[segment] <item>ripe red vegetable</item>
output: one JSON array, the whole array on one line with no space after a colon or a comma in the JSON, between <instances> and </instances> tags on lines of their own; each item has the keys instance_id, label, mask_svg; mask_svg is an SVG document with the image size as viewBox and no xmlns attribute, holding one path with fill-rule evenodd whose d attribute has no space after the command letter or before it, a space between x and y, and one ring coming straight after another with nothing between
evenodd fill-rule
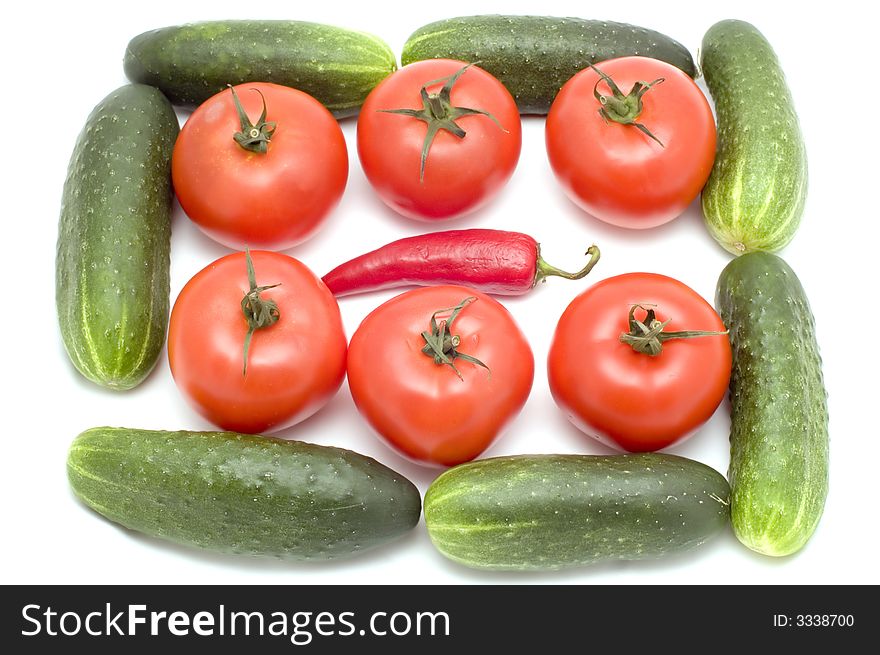
<instances>
[{"instance_id":1,"label":"ripe red vegetable","mask_svg":"<svg viewBox=\"0 0 880 655\"><path fill-rule=\"evenodd\" d=\"M437 232L397 240L338 266L323 277L325 284L337 296L405 286L426 286L446 284L460 284L487 293L502 295L522 295L549 276L579 279L587 275L599 259L599 249L594 245L587 250L590 260L579 272L567 273L548 264L540 257L540 245L531 237L523 233L486 229L470 229Z\"/></svg>"},{"instance_id":2,"label":"ripe red vegetable","mask_svg":"<svg viewBox=\"0 0 880 655\"><path fill-rule=\"evenodd\" d=\"M632 452L654 451L665 448L692 434L712 416L727 391L732 362L731 348L722 321L714 309L695 291L678 280L652 273L632 273L604 279L576 297L560 317L548 355L548 381L554 399L575 426L606 444Z\"/></svg>"},{"instance_id":3,"label":"ripe red vegetable","mask_svg":"<svg viewBox=\"0 0 880 655\"><path fill-rule=\"evenodd\" d=\"M172 161L173 184L181 205L188 217L213 239L231 248L289 249L310 238L324 223L341 198L348 177L348 156L343 133L331 113L312 97L298 90L269 83L248 83L219 93L198 107L183 126L175 146Z\"/></svg>"},{"instance_id":4,"label":"ripe red vegetable","mask_svg":"<svg viewBox=\"0 0 880 655\"><path fill-rule=\"evenodd\" d=\"M222 429L252 433L275 432L299 422L314 414L332 398L344 380L347 344L338 305L323 283L301 262L284 254L266 251L228 254L205 267L182 288L171 313L168 341L168 357L173 378L184 397L204 417Z\"/></svg>"},{"instance_id":5,"label":"ripe red vegetable","mask_svg":"<svg viewBox=\"0 0 880 655\"><path fill-rule=\"evenodd\" d=\"M600 220L622 227L642 229L658 226L679 216L699 194L712 169L716 148L716 130L712 111L703 93L689 76L668 63L644 57L624 57L603 62L599 67L582 70L564 85L554 101L546 120L546 142L549 161L566 194L580 207Z\"/></svg>"},{"instance_id":6,"label":"ripe red vegetable","mask_svg":"<svg viewBox=\"0 0 880 655\"><path fill-rule=\"evenodd\" d=\"M534 375L534 358L528 342L509 312L497 300L467 287L446 285L406 291L376 308L362 322L351 338L347 364L351 395L360 413L379 435L408 458L427 465L452 466L474 459L490 446L520 412L530 393Z\"/></svg>"}]
</instances>

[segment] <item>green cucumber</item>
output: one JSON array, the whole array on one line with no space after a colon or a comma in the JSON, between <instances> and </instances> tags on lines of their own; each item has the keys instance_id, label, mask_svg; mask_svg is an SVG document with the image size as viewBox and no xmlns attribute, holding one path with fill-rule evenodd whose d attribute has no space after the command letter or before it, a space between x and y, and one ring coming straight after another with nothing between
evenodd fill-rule
<instances>
[{"instance_id":1,"label":"green cucumber","mask_svg":"<svg viewBox=\"0 0 880 655\"><path fill-rule=\"evenodd\" d=\"M396 57L384 40L369 34L317 23L274 20L237 20L233 21L213 21L167 27L140 34L129 42L124 57L124 70L130 80L153 85L162 90L174 104L196 106L231 85L249 82L271 82L299 89L318 99L338 118L355 115L368 94L377 84L396 69Z\"/></svg>"},{"instance_id":2,"label":"green cucumber","mask_svg":"<svg viewBox=\"0 0 880 655\"><path fill-rule=\"evenodd\" d=\"M300 560L322 560L353 555L390 541L416 526L421 511L419 491L406 478L368 457L342 449L258 436L224 432L170 432L101 427L85 431L72 442L67 459L68 478L76 496L99 514L130 529L173 542L219 552Z\"/></svg>"},{"instance_id":3,"label":"green cucumber","mask_svg":"<svg viewBox=\"0 0 880 655\"><path fill-rule=\"evenodd\" d=\"M402 65L425 59L448 58L474 63L496 76L511 92L522 114L546 114L559 90L567 80L590 64L621 56L638 55L663 60L679 68L692 77L697 73L692 56L684 46L659 32L627 24L593 20L536 16L481 15L452 18L428 24L415 31L403 46Z\"/></svg>"},{"instance_id":4,"label":"green cucumber","mask_svg":"<svg viewBox=\"0 0 880 655\"><path fill-rule=\"evenodd\" d=\"M426 525L433 543L442 554L459 563L476 568L503 570L557 569L609 560L634 560L658 557L695 548L723 529L727 523L729 488L724 476L707 466L681 457L652 453L609 456L571 455L527 455L492 458L461 465L442 474L429 486L424 503Z\"/></svg>"},{"instance_id":5,"label":"green cucumber","mask_svg":"<svg viewBox=\"0 0 880 655\"><path fill-rule=\"evenodd\" d=\"M127 85L111 93L92 111L74 147L63 192L56 257L56 305L62 339L71 361L84 376L102 386L120 391L139 385L156 364L165 339L169 309L170 241L172 198L170 160L179 125L171 104L157 89L143 85Z\"/></svg>"},{"instance_id":6,"label":"green cucumber","mask_svg":"<svg viewBox=\"0 0 880 655\"><path fill-rule=\"evenodd\" d=\"M796 552L809 540L821 518L828 489L828 454L829 446L827 402L813 318L805 292L793 270L777 255L757 252L744 255L730 262L720 275L715 303L729 332L733 350L733 368L730 386L731 406L731 457L729 477L732 489L731 517L734 530L741 543L766 555L782 556Z\"/></svg>"},{"instance_id":7,"label":"green cucumber","mask_svg":"<svg viewBox=\"0 0 880 655\"><path fill-rule=\"evenodd\" d=\"M800 223L806 199L808 176L806 152L791 94L774 51L763 35L749 23L728 19L711 27L703 39L701 63L707 86L715 102L718 128L718 142L715 163L701 197L706 226L715 240L728 251L736 255L754 251L777 252L791 241Z\"/></svg>"}]
</instances>

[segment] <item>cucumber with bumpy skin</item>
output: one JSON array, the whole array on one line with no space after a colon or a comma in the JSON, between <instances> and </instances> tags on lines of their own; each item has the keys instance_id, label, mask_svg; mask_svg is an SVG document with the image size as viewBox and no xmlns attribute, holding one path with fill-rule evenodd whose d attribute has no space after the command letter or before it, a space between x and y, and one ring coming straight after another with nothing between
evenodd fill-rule
<instances>
[{"instance_id":1,"label":"cucumber with bumpy skin","mask_svg":"<svg viewBox=\"0 0 880 655\"><path fill-rule=\"evenodd\" d=\"M178 120L169 101L157 89L143 85L126 85L109 94L91 113L74 147L63 192L56 256L56 305L62 339L71 361L85 377L106 388L126 391L140 383L155 366L165 340L169 310L170 241L172 198L170 162L174 143L179 130Z\"/></svg>"},{"instance_id":2,"label":"cucumber with bumpy skin","mask_svg":"<svg viewBox=\"0 0 880 655\"><path fill-rule=\"evenodd\" d=\"M829 446L827 402L812 312L803 289L795 273L780 257L769 253L749 253L731 261L723 271L718 282L716 306L729 331L733 352L733 366L730 386L731 406L731 458L729 476L732 492L731 518L735 533L743 544L763 554L778 556L794 553L805 545L820 521L828 489L828 454Z\"/></svg>"},{"instance_id":3,"label":"cucumber with bumpy skin","mask_svg":"<svg viewBox=\"0 0 880 655\"><path fill-rule=\"evenodd\" d=\"M371 458L342 449L252 435L224 432L170 432L101 427L85 431L72 442L67 459L68 478L76 496L99 514L130 529L170 541L220 552L298 560L321 560L353 555L390 541L414 527L420 516L420 495L412 482Z\"/></svg>"},{"instance_id":4,"label":"cucumber with bumpy skin","mask_svg":"<svg viewBox=\"0 0 880 655\"><path fill-rule=\"evenodd\" d=\"M249 82L270 82L295 88L312 95L323 104L338 118L355 115L369 92L383 79L396 69L396 57L387 44L377 36L333 26L301 21L264 20L237 20L233 21L212 21L161 28L138 35L129 42L124 56L124 70L130 80L157 86L177 105L196 106L227 87Z\"/></svg>"},{"instance_id":5,"label":"cucumber with bumpy skin","mask_svg":"<svg viewBox=\"0 0 880 655\"><path fill-rule=\"evenodd\" d=\"M446 58L476 63L499 79L514 97L521 114L546 114L556 95L566 81L590 64L618 57L637 55L663 60L679 68L693 78L697 73L692 56L684 46L659 32L628 24L594 20L537 16L478 15L446 19L423 26L411 35L403 47L402 65L425 59Z\"/></svg>"},{"instance_id":6,"label":"cucumber with bumpy skin","mask_svg":"<svg viewBox=\"0 0 880 655\"><path fill-rule=\"evenodd\" d=\"M569 455L527 455L491 458L462 465L442 473L427 490L424 503L426 525L433 543L442 554L459 563L476 568L503 570L557 569L609 560L633 560L654 558L695 548L727 526L729 487L723 476L710 467L688 459L666 454L644 453L612 456Z\"/></svg>"},{"instance_id":7,"label":"cucumber with bumpy skin","mask_svg":"<svg viewBox=\"0 0 880 655\"><path fill-rule=\"evenodd\" d=\"M775 53L766 39L755 27L743 21L728 20L715 24L703 38L701 63L706 82L716 106L718 145L714 166L702 194L702 205L707 228L718 243L735 255L756 251L777 252L790 242L799 226L806 199L808 176L806 152L791 94Z\"/></svg>"}]
</instances>

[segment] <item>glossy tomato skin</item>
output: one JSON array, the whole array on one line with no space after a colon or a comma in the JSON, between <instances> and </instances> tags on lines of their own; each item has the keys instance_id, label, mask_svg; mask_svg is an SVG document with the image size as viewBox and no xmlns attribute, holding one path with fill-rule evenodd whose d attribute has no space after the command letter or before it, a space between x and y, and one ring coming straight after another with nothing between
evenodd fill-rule
<instances>
[{"instance_id":1,"label":"glossy tomato skin","mask_svg":"<svg viewBox=\"0 0 880 655\"><path fill-rule=\"evenodd\" d=\"M467 133L461 140L443 129L437 134L430 148L422 181L420 181L420 158L428 124L416 118L386 113L380 110L403 108L421 109L420 89L427 82L457 73L466 63L453 60L435 59L412 63L400 69L384 80L371 92L360 111L357 128L358 153L365 174L381 199L398 213L413 219L427 221L455 218L477 210L497 195L513 174L521 150L521 123L515 101L507 90L495 77L476 66L471 67L456 81L451 94L452 105L489 111L504 129L486 116L474 115L461 117L456 123ZM441 85L429 87L429 92L439 92Z\"/></svg>"},{"instance_id":2,"label":"glossy tomato skin","mask_svg":"<svg viewBox=\"0 0 880 655\"><path fill-rule=\"evenodd\" d=\"M662 77L664 82L655 85L643 95L643 110L638 119L662 142L662 146L633 126L605 121L599 113L600 105L592 93L599 77L595 70L586 69L573 76L563 87L552 104L546 123L546 146L551 167L568 197L586 212L610 224L637 229L656 227L678 217L699 194L713 166L716 147L716 131L712 111L703 93L691 78L671 64L644 57L623 57L596 64L602 71L613 79L625 95L637 81L649 82ZM602 95L612 94L604 81L597 87Z\"/></svg>"},{"instance_id":3,"label":"glossy tomato skin","mask_svg":"<svg viewBox=\"0 0 880 655\"><path fill-rule=\"evenodd\" d=\"M241 129L231 90L227 89L209 99L195 110L181 130L172 155L172 174L174 187L183 210L206 234L230 248L241 249L245 247L281 250L292 247L311 237L321 226L341 197L348 177L348 156L342 131L330 112L311 96L295 89L268 83L247 83L234 88L250 120L256 122L262 111L261 92L268 108L267 120L277 123L266 153L251 153L234 142L233 135Z\"/></svg>"},{"instance_id":4,"label":"glossy tomato skin","mask_svg":"<svg viewBox=\"0 0 880 655\"><path fill-rule=\"evenodd\" d=\"M392 298L367 316L352 336L348 359L349 386L357 408L377 433L402 454L419 463L438 466L451 466L471 460L488 448L518 414L528 398L534 377L534 358L526 339L507 310L492 297L465 287L448 285L415 289ZM456 360L462 379L447 365L439 365L420 351L425 344L421 332L429 329L431 315L437 310L454 306L470 296L477 298L463 310L453 324L453 333L462 336L459 351L477 358L491 368L491 374L483 368L460 359Z\"/></svg>"},{"instance_id":5,"label":"glossy tomato skin","mask_svg":"<svg viewBox=\"0 0 880 655\"><path fill-rule=\"evenodd\" d=\"M254 331L249 351L247 371L243 376L243 346L248 327L241 308L241 299L249 289L245 253L236 253L220 258L195 275L180 292L171 313L168 341L168 356L172 374L179 389L189 403L208 420L222 429L250 433L276 432L315 414L336 392L344 379L347 346L338 304L322 281L298 260L279 253L264 251L251 251L258 285L280 284L263 292L260 297L277 301L280 317L274 325Z\"/></svg>"},{"instance_id":6,"label":"glossy tomato skin","mask_svg":"<svg viewBox=\"0 0 880 655\"><path fill-rule=\"evenodd\" d=\"M619 341L619 334L628 331L628 311L632 304L653 305L659 321L671 320L665 331L697 330L721 331L725 329L717 313L699 294L681 282L665 276L648 273L632 273L606 279L594 285L575 298L560 318L549 350L548 375L551 394L570 421L583 431L610 446L633 452L655 451L671 445L692 434L710 418L725 396L731 372L731 348L726 335L670 340L663 343L662 353L654 357L639 353ZM646 313L637 309L636 318L643 319Z\"/></svg>"}]
</instances>

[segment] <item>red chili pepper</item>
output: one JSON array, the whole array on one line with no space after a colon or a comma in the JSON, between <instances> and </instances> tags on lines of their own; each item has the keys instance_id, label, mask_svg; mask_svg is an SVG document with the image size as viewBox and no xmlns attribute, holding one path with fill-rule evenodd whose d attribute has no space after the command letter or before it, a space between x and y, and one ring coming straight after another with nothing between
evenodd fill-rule
<instances>
[{"instance_id":1,"label":"red chili pepper","mask_svg":"<svg viewBox=\"0 0 880 655\"><path fill-rule=\"evenodd\" d=\"M397 240L338 266L322 278L330 290L337 296L411 285L424 286L447 284L460 284L488 293L503 295L522 295L549 276L579 279L587 275L599 259L599 248L594 245L587 250L590 260L583 269L575 273L568 273L546 263L540 256L540 245L531 237L523 233L486 229L468 229L436 232Z\"/></svg>"}]
</instances>

